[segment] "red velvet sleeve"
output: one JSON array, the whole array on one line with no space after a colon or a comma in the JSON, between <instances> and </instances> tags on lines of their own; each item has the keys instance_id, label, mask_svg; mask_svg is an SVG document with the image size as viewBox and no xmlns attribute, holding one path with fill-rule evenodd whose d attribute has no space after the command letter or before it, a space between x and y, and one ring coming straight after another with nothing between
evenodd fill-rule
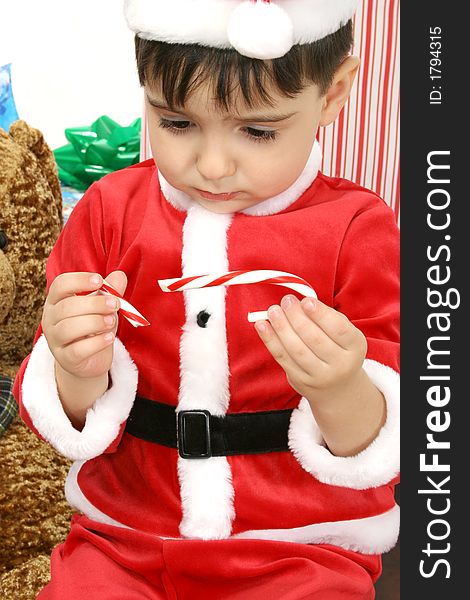
<instances>
[{"instance_id":1,"label":"red velvet sleeve","mask_svg":"<svg viewBox=\"0 0 470 600\"><path fill-rule=\"evenodd\" d=\"M53 281L58 275L68 272L98 272L105 278L107 274L107 253L101 197L98 184L93 184L85 194L73 210L48 258L46 268L46 296ZM44 440L44 438L35 427L29 414L23 403L22 388L24 376L31 354L29 354L23 361L14 381L13 394L19 406L20 416L28 427L39 437ZM118 436L106 450L106 452L113 452L118 445L125 427L123 422ZM41 324L34 337L33 348L43 332Z\"/></svg>"},{"instance_id":2,"label":"red velvet sleeve","mask_svg":"<svg viewBox=\"0 0 470 600\"><path fill-rule=\"evenodd\" d=\"M339 258L335 290L335 308L346 315L366 336L368 347L366 358L390 367L398 373L400 369L400 254L399 232L393 211L383 202L359 214L351 223L346 233ZM393 485L399 483L399 475L389 482ZM399 446L399 438L395 443Z\"/></svg>"},{"instance_id":3,"label":"red velvet sleeve","mask_svg":"<svg viewBox=\"0 0 470 600\"><path fill-rule=\"evenodd\" d=\"M393 212L384 202L363 211L352 220L345 236L339 258L335 286L335 308L346 315L366 336L368 344L367 358L382 363L399 372L399 339L400 277L399 232Z\"/></svg>"}]
</instances>

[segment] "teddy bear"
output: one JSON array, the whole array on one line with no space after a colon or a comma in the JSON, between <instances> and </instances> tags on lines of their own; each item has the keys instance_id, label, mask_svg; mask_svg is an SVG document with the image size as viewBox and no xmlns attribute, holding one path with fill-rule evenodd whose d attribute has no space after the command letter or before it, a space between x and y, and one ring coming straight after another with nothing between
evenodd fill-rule
<instances>
[{"instance_id":1,"label":"teddy bear","mask_svg":"<svg viewBox=\"0 0 470 600\"><path fill-rule=\"evenodd\" d=\"M0 129L0 381L4 383L0 389L10 400L7 414L0 417L4 429L0 439L0 511L1 533L0 556L0 597L4 600L33 600L50 578L50 555L53 547L65 539L70 524L71 510L64 497L64 482L70 463L28 429L17 413L16 404L5 382L12 383L22 361L31 351L36 330L41 320L45 297L46 279L45 275L46 261L63 226L62 197L54 156L39 130L33 128L23 121L17 121L11 125L9 133Z\"/></svg>"}]
</instances>

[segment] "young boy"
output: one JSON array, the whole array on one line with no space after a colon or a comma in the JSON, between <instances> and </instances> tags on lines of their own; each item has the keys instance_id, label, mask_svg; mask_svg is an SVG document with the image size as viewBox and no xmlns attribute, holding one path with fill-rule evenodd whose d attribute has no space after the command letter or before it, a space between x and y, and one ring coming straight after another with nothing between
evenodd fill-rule
<instances>
[{"instance_id":1,"label":"young boy","mask_svg":"<svg viewBox=\"0 0 470 600\"><path fill-rule=\"evenodd\" d=\"M358 59L349 55L354 1L291 0L277 3L224 0L129 0L125 6L129 25L136 33L137 68L144 88L154 159L113 174L94 184L74 210L50 256L47 268L47 299L32 353L23 363L13 387L24 420L36 433L74 461L66 483L66 498L76 510L68 539L54 550L51 561L52 581L39 596L40 600L71 598L287 599L316 598L323 600L374 598L373 584L380 573L380 554L396 544L399 513L392 494L398 471L398 235L392 211L373 193L351 182L321 175L317 128L332 123L346 102L358 68ZM165 295L156 280L259 269L288 272L304 278L315 290L319 300L303 299L267 284L213 287ZM152 323L139 329L117 316L119 308L109 296L85 295L101 288L104 278ZM245 320L248 310L269 308L268 318L252 325Z\"/></svg>"}]
</instances>

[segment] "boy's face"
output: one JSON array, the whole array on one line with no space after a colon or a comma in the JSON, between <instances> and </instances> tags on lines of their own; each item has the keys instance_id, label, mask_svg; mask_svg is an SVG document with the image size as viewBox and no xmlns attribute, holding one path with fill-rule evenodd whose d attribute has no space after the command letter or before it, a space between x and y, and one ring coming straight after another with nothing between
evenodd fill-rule
<instances>
[{"instance_id":1,"label":"boy's face","mask_svg":"<svg viewBox=\"0 0 470 600\"><path fill-rule=\"evenodd\" d=\"M246 108L242 101L236 102L234 109L227 113L215 107L209 88L205 86L196 89L188 99L184 108L177 113L168 109L161 93L146 86L145 91L151 149L161 173L171 185L187 194L194 202L215 213L233 213L255 205L284 191L295 182L305 167L315 139L318 126L332 120L327 116L328 94L321 97L317 85L310 85L294 98L288 98L271 91L276 104L253 109Z\"/></svg>"}]
</instances>

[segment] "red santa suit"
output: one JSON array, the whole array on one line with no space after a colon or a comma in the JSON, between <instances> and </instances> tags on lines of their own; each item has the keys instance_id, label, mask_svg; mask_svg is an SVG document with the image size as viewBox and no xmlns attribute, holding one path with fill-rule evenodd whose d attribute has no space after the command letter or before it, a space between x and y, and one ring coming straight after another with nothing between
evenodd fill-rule
<instances>
[{"instance_id":1,"label":"red santa suit","mask_svg":"<svg viewBox=\"0 0 470 600\"><path fill-rule=\"evenodd\" d=\"M112 387L89 409L83 431L75 430L62 409L54 379L54 358L39 327L32 352L22 364L13 387L24 421L40 436L73 461L65 487L66 498L77 511L68 540L52 554L52 582L40 598L59 598L75 567L81 569L69 593L104 598L103 590L134 588L137 598L266 598L374 598L373 583L380 573L380 554L392 548L398 536L399 517L392 490L399 470L398 401L398 230L391 210L377 195L344 179L330 178L318 172L321 158L317 143L299 180L283 193L236 214L215 214L196 204L165 181L152 159L111 175L91 187L73 211L47 262L47 288L60 273L86 271L103 274L122 269L129 279L124 297L148 319L152 326L136 329L125 319L120 319L111 371ZM274 285L216 287L165 295L157 284L157 279L255 269L270 269L294 273L311 283L321 301L343 313L367 336L368 348L364 369L387 400L387 422L370 446L354 457L334 457L325 446L307 400L299 398L247 319L247 313L277 304L286 291ZM203 409L218 417L230 413L293 409L289 430L289 451L192 459L182 458L175 449L134 437L123 430L136 395L175 406L177 410ZM197 319L202 310L210 316L203 328Z\"/></svg>"}]
</instances>

